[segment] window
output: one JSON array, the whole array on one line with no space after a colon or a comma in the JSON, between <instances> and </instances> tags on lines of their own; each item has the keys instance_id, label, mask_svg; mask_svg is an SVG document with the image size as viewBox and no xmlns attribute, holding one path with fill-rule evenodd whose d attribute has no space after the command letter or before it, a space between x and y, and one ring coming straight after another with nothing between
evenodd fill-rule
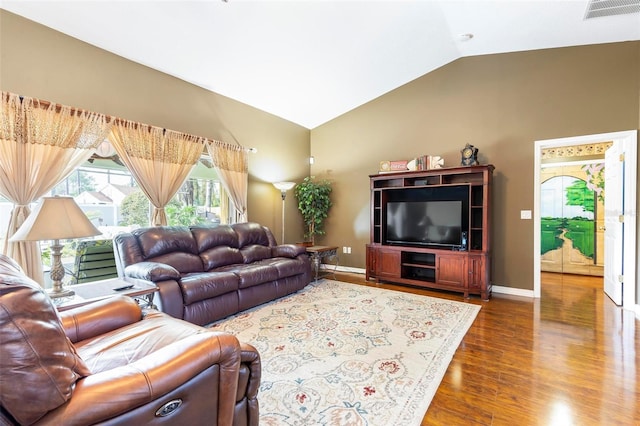
<instances>
[{"instance_id":1,"label":"window","mask_svg":"<svg viewBox=\"0 0 640 426\"><path fill-rule=\"evenodd\" d=\"M150 215L150 204L126 168L110 159L92 159L77 169L63 181L54 187L49 195L59 195L72 196L95 225L103 231L101 238L111 238L119 232L149 225ZM221 197L225 196L216 174L206 157L197 164L190 176L166 208L170 225L186 225L200 223L220 223L221 213ZM5 236L13 204L0 196L0 238ZM43 248L49 245L46 241Z\"/></svg>"}]
</instances>

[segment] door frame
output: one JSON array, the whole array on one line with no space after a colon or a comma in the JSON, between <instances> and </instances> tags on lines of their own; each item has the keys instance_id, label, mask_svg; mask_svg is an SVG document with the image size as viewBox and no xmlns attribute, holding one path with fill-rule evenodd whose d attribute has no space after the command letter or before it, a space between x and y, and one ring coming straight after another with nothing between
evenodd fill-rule
<instances>
[{"instance_id":1,"label":"door frame","mask_svg":"<svg viewBox=\"0 0 640 426\"><path fill-rule=\"evenodd\" d=\"M637 311L635 315L640 315L640 308L636 303L636 241L637 237L636 228L637 217L636 212L637 170L637 130L626 131L535 141L534 148L534 239L534 287L533 291L534 297L539 298L541 294L541 270L540 266L541 258L540 252L541 238L540 196L541 184L540 180L541 158L541 150L548 148L569 146L610 141L614 143L624 143L627 149L625 153L625 188L624 193L625 207L624 216L629 219L625 223L625 235L629 236L624 240L624 254L625 276L623 287L623 308Z\"/></svg>"}]
</instances>

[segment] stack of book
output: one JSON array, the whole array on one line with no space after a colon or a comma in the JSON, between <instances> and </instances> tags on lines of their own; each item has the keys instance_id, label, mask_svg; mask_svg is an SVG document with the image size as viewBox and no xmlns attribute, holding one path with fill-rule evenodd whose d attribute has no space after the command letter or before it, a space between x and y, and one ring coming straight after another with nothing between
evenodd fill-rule
<instances>
[{"instance_id":1,"label":"stack of book","mask_svg":"<svg viewBox=\"0 0 640 426\"><path fill-rule=\"evenodd\" d=\"M444 164L444 160L440 156L423 155L410 161L404 160L384 161L380 162L379 173L394 173L408 171L421 171L442 168Z\"/></svg>"}]
</instances>

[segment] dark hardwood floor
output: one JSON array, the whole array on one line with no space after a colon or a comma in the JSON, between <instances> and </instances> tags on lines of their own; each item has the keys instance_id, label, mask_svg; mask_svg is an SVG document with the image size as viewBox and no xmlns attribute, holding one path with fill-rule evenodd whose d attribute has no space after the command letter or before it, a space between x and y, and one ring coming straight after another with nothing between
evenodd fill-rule
<instances>
[{"instance_id":1,"label":"dark hardwood floor","mask_svg":"<svg viewBox=\"0 0 640 426\"><path fill-rule=\"evenodd\" d=\"M461 343L423 420L421 425L562 425L640 425L640 323L631 312L615 306L602 290L602 278L543 273L541 299L534 299L496 294L487 303L474 296L465 301L482 307L475 321ZM343 281L462 301L462 295L387 284L366 283L363 275L337 272L336 278Z\"/></svg>"}]
</instances>

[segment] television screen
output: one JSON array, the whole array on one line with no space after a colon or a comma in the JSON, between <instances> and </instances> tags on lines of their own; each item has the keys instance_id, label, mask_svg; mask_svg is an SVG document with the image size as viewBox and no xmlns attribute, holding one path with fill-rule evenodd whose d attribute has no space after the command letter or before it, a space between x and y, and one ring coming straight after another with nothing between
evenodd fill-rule
<instances>
[{"instance_id":1,"label":"television screen","mask_svg":"<svg viewBox=\"0 0 640 426\"><path fill-rule=\"evenodd\" d=\"M387 230L386 239L388 244L410 244L430 246L457 246L461 244L462 221L462 201L446 201L412 201L388 202L386 214Z\"/></svg>"}]
</instances>

